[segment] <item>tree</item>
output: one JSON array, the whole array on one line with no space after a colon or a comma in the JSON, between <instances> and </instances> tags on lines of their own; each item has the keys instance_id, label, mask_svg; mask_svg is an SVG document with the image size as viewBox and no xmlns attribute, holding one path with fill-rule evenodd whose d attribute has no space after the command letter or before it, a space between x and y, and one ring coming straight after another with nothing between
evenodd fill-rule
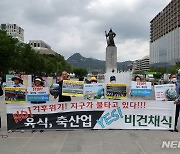
<instances>
[{"instance_id":1,"label":"tree","mask_svg":"<svg viewBox=\"0 0 180 154\"><path fill-rule=\"evenodd\" d=\"M176 64L176 65L171 67L170 70L171 75L172 74L176 74L180 68L180 64Z\"/></svg>"},{"instance_id":2,"label":"tree","mask_svg":"<svg viewBox=\"0 0 180 154\"><path fill-rule=\"evenodd\" d=\"M16 49L16 44L18 41L17 39L13 38L12 37L7 35L5 31L0 30L0 72L4 74L9 72L8 71L10 70L12 64L11 61L16 56L16 52L15 47Z\"/></svg>"},{"instance_id":3,"label":"tree","mask_svg":"<svg viewBox=\"0 0 180 154\"><path fill-rule=\"evenodd\" d=\"M88 72L86 69L78 68L74 68L73 71L75 73L76 77L79 77L77 78L87 76Z\"/></svg>"},{"instance_id":4,"label":"tree","mask_svg":"<svg viewBox=\"0 0 180 154\"><path fill-rule=\"evenodd\" d=\"M11 37L11 36L7 35L6 31L4 31L0 30L0 73L5 75L6 74L11 71L15 72L42 76L45 75L52 75L59 74L64 70L69 71L67 72L72 72L72 66L68 63L66 61L63 56L59 54L51 55L43 55L36 51L32 49L32 47L28 44L19 42L17 39Z\"/></svg>"}]
</instances>

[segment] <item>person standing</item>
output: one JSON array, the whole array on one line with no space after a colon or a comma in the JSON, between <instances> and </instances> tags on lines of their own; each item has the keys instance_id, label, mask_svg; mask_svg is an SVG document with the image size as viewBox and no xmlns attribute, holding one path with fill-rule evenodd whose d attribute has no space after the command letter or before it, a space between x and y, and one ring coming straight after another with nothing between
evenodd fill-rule
<instances>
[{"instance_id":1,"label":"person standing","mask_svg":"<svg viewBox=\"0 0 180 154\"><path fill-rule=\"evenodd\" d=\"M90 83L93 84L93 83L97 83L97 81L96 77L91 77L90 79Z\"/></svg>"},{"instance_id":2,"label":"person standing","mask_svg":"<svg viewBox=\"0 0 180 154\"><path fill-rule=\"evenodd\" d=\"M178 132L177 125L179 116L180 108L180 85L177 81L177 75L175 74L171 74L170 77L170 83L177 85L176 86L176 90L177 96L174 102L175 105L176 103L176 107L175 120L175 124L174 131L177 132Z\"/></svg>"},{"instance_id":3,"label":"person standing","mask_svg":"<svg viewBox=\"0 0 180 154\"><path fill-rule=\"evenodd\" d=\"M20 76L16 75L14 77L13 76L11 80L14 81L14 86L12 87L23 87L23 81Z\"/></svg>"},{"instance_id":4,"label":"person standing","mask_svg":"<svg viewBox=\"0 0 180 154\"><path fill-rule=\"evenodd\" d=\"M59 86L59 95L57 96L56 94L54 97L55 99L59 96L58 102L62 102L71 101L71 97L69 96L63 96L62 94L62 90L63 80L68 80L68 75L67 71L63 71L61 77L61 81L58 82Z\"/></svg>"},{"instance_id":5,"label":"person standing","mask_svg":"<svg viewBox=\"0 0 180 154\"><path fill-rule=\"evenodd\" d=\"M34 83L33 87L39 88L44 86L44 82L42 78L40 77L35 77L34 79ZM46 101L31 101L32 104L39 104L46 103Z\"/></svg>"},{"instance_id":6,"label":"person standing","mask_svg":"<svg viewBox=\"0 0 180 154\"><path fill-rule=\"evenodd\" d=\"M143 96L132 96L132 91L131 93L132 88L130 91L130 99L133 100L145 100L145 97ZM142 78L140 76L136 75L133 80L134 81L139 83L142 82Z\"/></svg>"},{"instance_id":7,"label":"person standing","mask_svg":"<svg viewBox=\"0 0 180 154\"><path fill-rule=\"evenodd\" d=\"M34 82L34 86L32 87L43 87L44 86L44 82L42 78L38 77L35 77Z\"/></svg>"},{"instance_id":8,"label":"person standing","mask_svg":"<svg viewBox=\"0 0 180 154\"><path fill-rule=\"evenodd\" d=\"M3 94L3 91L1 83L0 85L0 96L4 95Z\"/></svg>"}]
</instances>

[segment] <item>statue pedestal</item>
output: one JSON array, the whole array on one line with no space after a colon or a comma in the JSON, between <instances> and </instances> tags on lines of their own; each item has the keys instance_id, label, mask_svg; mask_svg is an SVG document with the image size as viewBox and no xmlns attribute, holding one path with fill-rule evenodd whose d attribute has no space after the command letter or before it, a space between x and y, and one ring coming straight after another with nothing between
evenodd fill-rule
<instances>
[{"instance_id":1,"label":"statue pedestal","mask_svg":"<svg viewBox=\"0 0 180 154\"><path fill-rule=\"evenodd\" d=\"M111 74L114 69L114 73L117 73L117 47L115 46L107 46L106 49L106 73L111 72Z\"/></svg>"}]
</instances>

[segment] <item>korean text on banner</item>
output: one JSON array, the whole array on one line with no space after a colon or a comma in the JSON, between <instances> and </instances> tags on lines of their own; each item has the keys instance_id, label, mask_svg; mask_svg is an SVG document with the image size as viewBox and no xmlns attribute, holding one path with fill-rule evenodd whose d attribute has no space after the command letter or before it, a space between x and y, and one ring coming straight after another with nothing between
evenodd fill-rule
<instances>
[{"instance_id":1,"label":"korean text on banner","mask_svg":"<svg viewBox=\"0 0 180 154\"><path fill-rule=\"evenodd\" d=\"M152 101L138 100L134 101L130 100L116 100L100 99L91 101L87 100L82 100L74 102L65 102L59 103L55 102L51 102L44 104L29 104L31 103L23 104L7 104L7 121L8 129L13 130L22 129L26 130L37 129L145 129L166 130L170 130L174 129L175 113L175 104L171 101Z\"/></svg>"},{"instance_id":2,"label":"korean text on banner","mask_svg":"<svg viewBox=\"0 0 180 154\"><path fill-rule=\"evenodd\" d=\"M152 96L152 93L151 82L138 82L132 81L131 84L131 95L134 96Z\"/></svg>"},{"instance_id":3,"label":"korean text on banner","mask_svg":"<svg viewBox=\"0 0 180 154\"><path fill-rule=\"evenodd\" d=\"M37 102L35 101L40 102L49 101L49 87L28 87L27 90L28 94L27 95L27 101L30 102Z\"/></svg>"}]
</instances>

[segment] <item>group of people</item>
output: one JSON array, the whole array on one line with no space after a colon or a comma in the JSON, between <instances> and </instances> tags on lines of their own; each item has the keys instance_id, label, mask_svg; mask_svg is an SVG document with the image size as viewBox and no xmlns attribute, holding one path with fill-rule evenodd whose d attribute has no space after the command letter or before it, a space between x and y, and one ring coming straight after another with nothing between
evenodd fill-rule
<instances>
[{"instance_id":1,"label":"group of people","mask_svg":"<svg viewBox=\"0 0 180 154\"><path fill-rule=\"evenodd\" d=\"M14 81L14 83L13 87L23 87L23 81L19 75L14 75L16 76L12 77L12 81ZM35 77L34 80L33 87L43 87L44 85L44 80L43 79L39 77Z\"/></svg>"},{"instance_id":2,"label":"group of people","mask_svg":"<svg viewBox=\"0 0 180 154\"><path fill-rule=\"evenodd\" d=\"M170 79L170 84L175 84L176 86L176 90L177 96L174 102L176 105L175 122L175 126L173 131L178 132L177 125L179 116L180 108L180 83L177 82L177 78L176 74L171 74ZM54 95L55 100L58 96L59 97L58 101L61 102L71 101L71 97L69 96L63 96L62 93L63 80L69 80L68 76L68 72L67 71L63 71L61 75L61 81L58 82L59 86L59 91L57 95ZM14 87L23 87L23 81L20 76L17 76L17 75L12 78L12 81L14 81ZM34 80L34 87L42 87L44 86L44 82L42 78L38 77L35 77ZM97 79L95 77L91 77L89 84L90 83L97 83ZM135 76L134 81L139 82L143 81L141 80L143 79L139 76ZM116 80L115 76L113 76L110 78L110 82L112 82ZM1 86L0 87L0 95L3 95L3 92Z\"/></svg>"},{"instance_id":3,"label":"group of people","mask_svg":"<svg viewBox=\"0 0 180 154\"><path fill-rule=\"evenodd\" d=\"M171 84L175 84L176 86L176 90L177 96L174 102L174 104L176 104L175 120L175 126L173 131L176 132L178 132L177 126L178 122L179 115L180 109L180 83L177 82L177 75L175 74L171 74L170 77L170 82ZM71 97L69 96L62 96L62 86L63 80L67 80L68 73L65 71L63 71L62 74L62 81L60 81L60 84L59 82L61 89L61 91L59 95L59 101L71 101ZM135 75L134 81L138 82L142 82L142 78L141 77L137 75L136 77ZM91 83L97 83L97 79L95 77L91 77L90 82ZM110 78L110 82L113 83L116 81L116 77L115 76L111 76ZM55 99L57 97L56 95Z\"/></svg>"},{"instance_id":4,"label":"group of people","mask_svg":"<svg viewBox=\"0 0 180 154\"><path fill-rule=\"evenodd\" d=\"M175 84L176 86L176 93L177 95L175 101L174 99L174 104L176 104L175 120L175 125L174 130L171 131L178 132L177 126L178 122L179 115L180 109L180 83L177 82L177 75L175 74L171 74L169 78L170 80L169 84ZM137 76L134 77L134 81L139 82L143 81L142 80L142 79L141 77L137 75Z\"/></svg>"}]
</instances>

